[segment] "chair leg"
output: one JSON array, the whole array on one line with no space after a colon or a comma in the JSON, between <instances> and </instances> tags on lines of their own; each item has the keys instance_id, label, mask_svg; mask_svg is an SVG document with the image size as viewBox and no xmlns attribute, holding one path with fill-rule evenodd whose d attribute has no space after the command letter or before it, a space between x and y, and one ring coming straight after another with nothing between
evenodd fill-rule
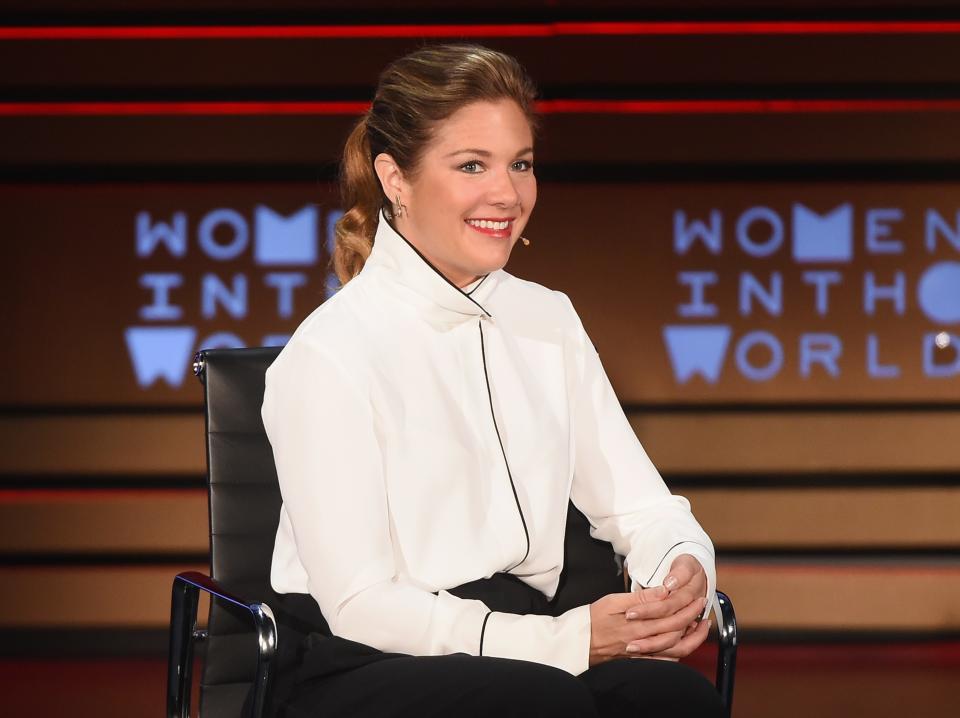
<instances>
[{"instance_id":1,"label":"chair leg","mask_svg":"<svg viewBox=\"0 0 960 718\"><path fill-rule=\"evenodd\" d=\"M167 718L189 718L193 653L193 634L196 622L199 599L197 587L175 579L172 590L167 691Z\"/></svg>"},{"instance_id":2,"label":"chair leg","mask_svg":"<svg viewBox=\"0 0 960 718\"><path fill-rule=\"evenodd\" d=\"M736 663L737 641L737 633L736 618L732 602L726 594L717 590L715 609L718 621L718 655L716 677L716 686L728 714L732 713L732 706Z\"/></svg>"},{"instance_id":3,"label":"chair leg","mask_svg":"<svg viewBox=\"0 0 960 718\"><path fill-rule=\"evenodd\" d=\"M259 718L264 715L265 708L268 702L271 686L272 668L276 654L277 646L277 628L274 614L266 603L261 603L254 606L253 614L258 640L258 657L251 714L252 718Z\"/></svg>"}]
</instances>

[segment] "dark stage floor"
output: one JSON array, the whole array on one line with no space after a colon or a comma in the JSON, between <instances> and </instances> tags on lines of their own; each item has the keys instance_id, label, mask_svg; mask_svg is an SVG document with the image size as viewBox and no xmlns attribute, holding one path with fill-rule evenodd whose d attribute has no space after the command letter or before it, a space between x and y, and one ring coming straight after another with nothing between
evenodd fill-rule
<instances>
[{"instance_id":1,"label":"dark stage floor","mask_svg":"<svg viewBox=\"0 0 960 718\"><path fill-rule=\"evenodd\" d=\"M740 649L734 715L740 718L778 717L783 718L842 718L865 716L872 718L928 718L960 716L960 642L836 645L742 645ZM55 716L78 718L113 716L161 718L165 699L165 659L157 658L36 659L0 659L0 690L5 697L2 715L42 717ZM699 651L695 662L705 673L712 674L711 646Z\"/></svg>"}]
</instances>

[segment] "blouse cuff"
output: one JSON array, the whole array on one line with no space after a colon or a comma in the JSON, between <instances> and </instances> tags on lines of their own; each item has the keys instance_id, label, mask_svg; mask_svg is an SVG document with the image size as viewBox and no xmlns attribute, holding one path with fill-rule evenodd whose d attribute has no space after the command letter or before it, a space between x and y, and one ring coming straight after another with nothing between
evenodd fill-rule
<instances>
[{"instance_id":1,"label":"blouse cuff","mask_svg":"<svg viewBox=\"0 0 960 718\"><path fill-rule=\"evenodd\" d=\"M558 617L514 614L494 612L490 613L483 628L483 646L482 655L538 662L564 670L576 676L588 669L591 633L590 605L583 605L570 610Z\"/></svg>"}]
</instances>

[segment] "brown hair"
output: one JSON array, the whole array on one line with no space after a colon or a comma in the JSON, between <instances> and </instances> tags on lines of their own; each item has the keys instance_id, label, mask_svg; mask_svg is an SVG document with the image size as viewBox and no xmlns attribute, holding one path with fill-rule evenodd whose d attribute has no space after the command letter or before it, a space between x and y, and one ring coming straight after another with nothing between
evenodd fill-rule
<instances>
[{"instance_id":1,"label":"brown hair","mask_svg":"<svg viewBox=\"0 0 960 718\"><path fill-rule=\"evenodd\" d=\"M374 157L383 152L389 153L407 176L414 176L418 162L436 124L472 102L510 99L517 103L535 130L536 122L534 107L536 88L522 66L511 56L479 45L455 44L423 47L395 61L381 74L371 107L361 118L346 141L341 167L341 195L345 213L335 226L335 245L332 262L340 283L345 284L359 273L371 251L380 209L390 207L391 200L384 195L373 165Z\"/></svg>"}]
</instances>

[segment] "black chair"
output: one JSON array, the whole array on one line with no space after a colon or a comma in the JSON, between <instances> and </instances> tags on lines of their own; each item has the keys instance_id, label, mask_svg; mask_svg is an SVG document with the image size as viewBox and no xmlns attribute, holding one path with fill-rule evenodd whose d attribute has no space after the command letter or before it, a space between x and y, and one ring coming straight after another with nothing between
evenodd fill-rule
<instances>
[{"instance_id":1,"label":"black chair","mask_svg":"<svg viewBox=\"0 0 960 718\"><path fill-rule=\"evenodd\" d=\"M279 352L279 348L202 350L193 366L205 389L211 561L211 577L194 571L178 574L173 582L168 673L167 718L185 718L189 715L194 643L205 641L205 657L200 688L200 713L203 718L235 718L246 715L256 718L272 714L270 695L292 678L302 638L312 631L330 632L316 602L307 595L273 593L269 580L272 551L282 503L272 453L259 415L264 393L264 374ZM593 600L604 593L624 591L624 582L609 544L590 538L587 519L571 505L565 537L565 566L555 600L557 613ZM728 712L732 703L736 650L736 625L732 603L719 591L719 651L716 683ZM196 621L200 591L210 594L211 602L207 631L197 630ZM257 640L251 640L251 624Z\"/></svg>"}]
</instances>

